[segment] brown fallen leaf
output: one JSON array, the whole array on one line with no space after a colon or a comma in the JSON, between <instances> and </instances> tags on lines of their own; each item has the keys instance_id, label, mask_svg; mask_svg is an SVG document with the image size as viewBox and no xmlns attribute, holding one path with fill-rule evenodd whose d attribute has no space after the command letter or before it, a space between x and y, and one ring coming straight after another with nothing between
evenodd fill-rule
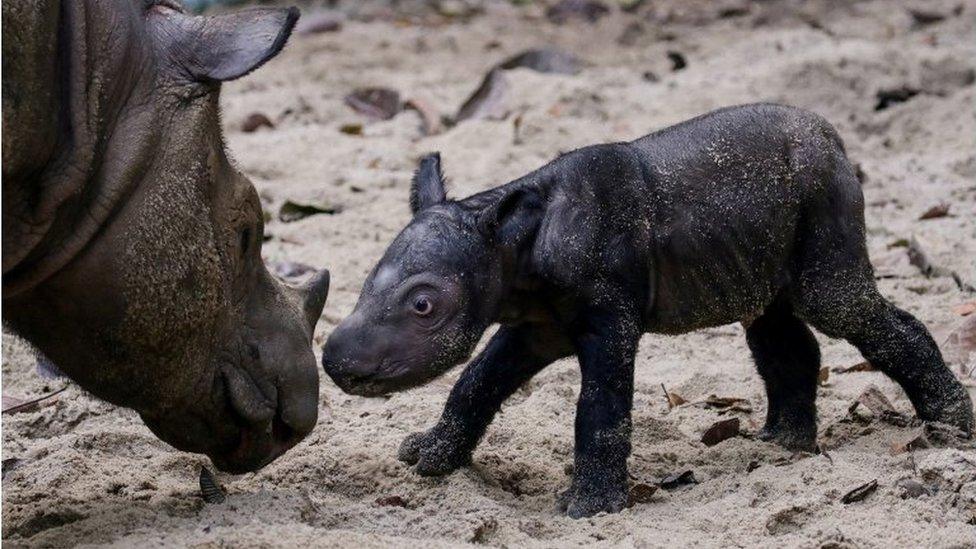
<instances>
[{"instance_id":1,"label":"brown fallen leaf","mask_svg":"<svg viewBox=\"0 0 976 549\"><path fill-rule=\"evenodd\" d=\"M550 73L574 75L580 72L582 68L582 63L579 58L567 52L551 48L540 48L527 50L513 56L499 64L498 68L508 70L518 68L527 68L542 73Z\"/></svg>"},{"instance_id":2,"label":"brown fallen leaf","mask_svg":"<svg viewBox=\"0 0 976 549\"><path fill-rule=\"evenodd\" d=\"M918 430L904 437L894 440L890 446L890 454L894 456L907 452L930 447L930 443L926 437L924 431Z\"/></svg>"},{"instance_id":3,"label":"brown fallen leaf","mask_svg":"<svg viewBox=\"0 0 976 549\"><path fill-rule=\"evenodd\" d=\"M917 8L910 8L908 11L914 22L917 26L923 26L932 24L943 21L946 17L946 15L936 11Z\"/></svg>"},{"instance_id":4,"label":"brown fallen leaf","mask_svg":"<svg viewBox=\"0 0 976 549\"><path fill-rule=\"evenodd\" d=\"M342 21L341 16L336 13L319 13L303 14L296 28L296 33L302 35L337 32L342 29Z\"/></svg>"},{"instance_id":5,"label":"brown fallen leaf","mask_svg":"<svg viewBox=\"0 0 976 549\"><path fill-rule=\"evenodd\" d=\"M644 483L637 483L631 487L629 492L627 506L631 507L637 504L649 503L658 489L658 486L651 485Z\"/></svg>"},{"instance_id":6,"label":"brown fallen leaf","mask_svg":"<svg viewBox=\"0 0 976 549\"><path fill-rule=\"evenodd\" d=\"M960 323L952 330L940 346L947 360L964 365L968 363L970 358L976 351L976 314L971 314L964 317Z\"/></svg>"},{"instance_id":7,"label":"brown fallen leaf","mask_svg":"<svg viewBox=\"0 0 976 549\"><path fill-rule=\"evenodd\" d=\"M921 220L927 220L945 217L948 215L950 208L950 204L943 202L930 207L921 214L918 219Z\"/></svg>"},{"instance_id":8,"label":"brown fallen leaf","mask_svg":"<svg viewBox=\"0 0 976 549\"><path fill-rule=\"evenodd\" d=\"M398 495L392 495L378 498L374 501L375 505L383 507L385 506L390 507L401 507L405 508L408 506L408 502L402 497Z\"/></svg>"},{"instance_id":9,"label":"brown fallen leaf","mask_svg":"<svg viewBox=\"0 0 976 549\"><path fill-rule=\"evenodd\" d=\"M608 14L610 10L604 3L593 0L561 0L547 9L546 14L547 19L556 24L563 24L575 19L593 23L597 21Z\"/></svg>"},{"instance_id":10,"label":"brown fallen leaf","mask_svg":"<svg viewBox=\"0 0 976 549\"><path fill-rule=\"evenodd\" d=\"M681 52L675 51L669 51L665 53L672 65L672 71L678 71L682 70L687 67L688 63L686 57Z\"/></svg>"},{"instance_id":11,"label":"brown fallen leaf","mask_svg":"<svg viewBox=\"0 0 976 549\"><path fill-rule=\"evenodd\" d=\"M251 133L263 127L272 128L275 126L270 119L264 114L259 112L254 112L247 116L247 117L242 124L241 130L246 133Z\"/></svg>"},{"instance_id":12,"label":"brown fallen leaf","mask_svg":"<svg viewBox=\"0 0 976 549\"><path fill-rule=\"evenodd\" d=\"M878 486L877 480L875 479L852 490L843 496L841 500L843 504L848 504L864 500L876 490Z\"/></svg>"},{"instance_id":13,"label":"brown fallen leaf","mask_svg":"<svg viewBox=\"0 0 976 549\"><path fill-rule=\"evenodd\" d=\"M673 473L664 477L658 484L663 489L668 490L672 490L684 485L699 484L692 470L686 470L678 473Z\"/></svg>"},{"instance_id":14,"label":"brown fallen leaf","mask_svg":"<svg viewBox=\"0 0 976 549\"><path fill-rule=\"evenodd\" d=\"M363 125L358 123L348 123L340 126L339 130L340 132L348 135L361 136L363 133Z\"/></svg>"},{"instance_id":15,"label":"brown fallen leaf","mask_svg":"<svg viewBox=\"0 0 976 549\"><path fill-rule=\"evenodd\" d=\"M480 85L462 105L454 119L455 123L470 119L502 119L507 115L506 98L509 88L509 84L503 70L499 68L493 68L485 77Z\"/></svg>"},{"instance_id":16,"label":"brown fallen leaf","mask_svg":"<svg viewBox=\"0 0 976 549\"><path fill-rule=\"evenodd\" d=\"M7 473L17 468L21 464L22 460L19 458L4 458L2 461L2 477L0 477L5 479Z\"/></svg>"},{"instance_id":17,"label":"brown fallen leaf","mask_svg":"<svg viewBox=\"0 0 976 549\"><path fill-rule=\"evenodd\" d=\"M287 223L299 220L312 215L321 214L327 214L332 215L340 213L343 209L341 205L320 204L304 203L291 200L286 200L279 209L278 217L280 221Z\"/></svg>"},{"instance_id":18,"label":"brown fallen leaf","mask_svg":"<svg viewBox=\"0 0 976 549\"><path fill-rule=\"evenodd\" d=\"M713 446L723 441L738 435L740 428L740 422L739 418L731 418L716 422L709 427L702 435L701 440L706 446Z\"/></svg>"},{"instance_id":19,"label":"brown fallen leaf","mask_svg":"<svg viewBox=\"0 0 976 549\"><path fill-rule=\"evenodd\" d=\"M891 403L877 387L871 385L866 388L848 408L848 413L853 414L858 407L862 405L870 410L875 416L880 418L887 413L897 413Z\"/></svg>"},{"instance_id":20,"label":"brown fallen leaf","mask_svg":"<svg viewBox=\"0 0 976 549\"><path fill-rule=\"evenodd\" d=\"M960 304L954 307L953 308L953 312L958 315L963 316L967 316L973 314L976 310L976 300Z\"/></svg>"},{"instance_id":21,"label":"brown fallen leaf","mask_svg":"<svg viewBox=\"0 0 976 549\"><path fill-rule=\"evenodd\" d=\"M912 499L920 497L923 495L932 495L932 491L921 483L912 479L902 479L896 484L901 491L899 495L901 499Z\"/></svg>"},{"instance_id":22,"label":"brown fallen leaf","mask_svg":"<svg viewBox=\"0 0 976 549\"><path fill-rule=\"evenodd\" d=\"M863 361L848 367L839 367L833 369L834 373L842 374L846 373L859 372L868 372L875 371L875 369L871 363L867 361Z\"/></svg>"},{"instance_id":23,"label":"brown fallen leaf","mask_svg":"<svg viewBox=\"0 0 976 549\"><path fill-rule=\"evenodd\" d=\"M404 104L404 109L414 110L420 115L422 123L422 133L427 136L437 134L443 131L443 126L440 113L427 102L416 98L408 99Z\"/></svg>"},{"instance_id":24,"label":"brown fallen leaf","mask_svg":"<svg viewBox=\"0 0 976 549\"><path fill-rule=\"evenodd\" d=\"M398 92L389 88L376 88L363 88L357 89L345 96L344 100L346 104L356 112L375 120L387 120L393 117L401 111L403 106Z\"/></svg>"},{"instance_id":25,"label":"brown fallen leaf","mask_svg":"<svg viewBox=\"0 0 976 549\"><path fill-rule=\"evenodd\" d=\"M741 404L748 403L747 399L736 397L721 397L711 394L706 398L705 402L706 406L714 408L726 408Z\"/></svg>"},{"instance_id":26,"label":"brown fallen leaf","mask_svg":"<svg viewBox=\"0 0 976 549\"><path fill-rule=\"evenodd\" d=\"M830 369L827 367L821 367L818 374L818 385L825 385L829 379Z\"/></svg>"},{"instance_id":27,"label":"brown fallen leaf","mask_svg":"<svg viewBox=\"0 0 976 549\"><path fill-rule=\"evenodd\" d=\"M666 397L668 403L669 409L672 409L688 402L685 399L676 393L670 392L666 389L665 385L662 382L661 386L664 393Z\"/></svg>"},{"instance_id":28,"label":"brown fallen leaf","mask_svg":"<svg viewBox=\"0 0 976 549\"><path fill-rule=\"evenodd\" d=\"M270 263L271 271L280 278L289 279L295 279L300 278L304 275L317 270L309 265L297 262L289 261L277 261Z\"/></svg>"}]
</instances>

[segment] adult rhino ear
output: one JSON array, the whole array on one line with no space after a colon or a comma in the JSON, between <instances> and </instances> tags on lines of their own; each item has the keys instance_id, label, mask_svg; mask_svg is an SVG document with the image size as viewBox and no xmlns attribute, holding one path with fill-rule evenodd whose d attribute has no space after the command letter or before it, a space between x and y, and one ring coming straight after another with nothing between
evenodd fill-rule
<instances>
[{"instance_id":1,"label":"adult rhino ear","mask_svg":"<svg viewBox=\"0 0 976 549\"><path fill-rule=\"evenodd\" d=\"M280 52L290 35L300 15L298 8L292 7L287 9L269 8L253 8L216 16L191 16L174 10L158 9L152 15L163 19L157 20L160 32L172 61L182 68L191 79L202 82L217 82L237 79L256 69Z\"/></svg>"},{"instance_id":2,"label":"adult rhino ear","mask_svg":"<svg viewBox=\"0 0 976 549\"><path fill-rule=\"evenodd\" d=\"M417 214L421 210L446 201L445 180L441 170L440 154L436 152L427 155L422 158L412 179L410 197L410 206L413 214Z\"/></svg>"}]
</instances>

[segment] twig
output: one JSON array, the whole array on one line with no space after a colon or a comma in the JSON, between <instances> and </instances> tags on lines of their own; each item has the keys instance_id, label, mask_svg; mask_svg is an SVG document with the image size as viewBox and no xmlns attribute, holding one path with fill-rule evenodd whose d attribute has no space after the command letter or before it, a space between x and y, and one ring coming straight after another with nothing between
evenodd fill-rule
<instances>
[{"instance_id":1,"label":"twig","mask_svg":"<svg viewBox=\"0 0 976 549\"><path fill-rule=\"evenodd\" d=\"M67 384L66 386L47 395L3 409L2 414L12 414L24 409L29 408L60 393L64 392L68 388Z\"/></svg>"}]
</instances>

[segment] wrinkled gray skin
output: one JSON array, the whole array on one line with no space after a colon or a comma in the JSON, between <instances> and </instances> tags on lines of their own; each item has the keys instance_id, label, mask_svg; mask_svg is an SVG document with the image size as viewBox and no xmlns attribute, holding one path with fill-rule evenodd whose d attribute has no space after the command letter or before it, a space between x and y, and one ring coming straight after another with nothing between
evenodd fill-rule
<instances>
[{"instance_id":1,"label":"wrinkled gray skin","mask_svg":"<svg viewBox=\"0 0 976 549\"><path fill-rule=\"evenodd\" d=\"M849 340L873 365L902 385L921 418L949 423L971 434L974 408L967 392L951 374L925 326L878 294L865 246L862 191L836 131L814 113L777 105L750 105L719 110L630 142L599 145L578 149L509 184L457 201L446 199L437 154L425 157L415 177L411 201L416 217L393 242L367 280L354 312L334 330L323 351L323 367L342 389L354 394L375 395L416 386L466 360L490 323L503 324L459 379L436 426L404 440L399 457L426 475L445 474L465 464L502 402L542 368L558 359L575 354L583 375L576 417L575 471L572 486L560 499L560 508L574 518L620 509L626 504L634 358L640 336L646 332L672 334L739 321L746 325L746 338L767 391L768 413L760 437L793 449L813 450L816 443L816 388L821 354L808 324L828 335Z\"/></svg>"},{"instance_id":2,"label":"wrinkled gray skin","mask_svg":"<svg viewBox=\"0 0 976 549\"><path fill-rule=\"evenodd\" d=\"M156 435L179 449L207 454L220 469L231 472L255 471L306 436L317 420L318 376L309 340L328 293L328 271L322 271L302 288L286 287L270 276L261 259L263 224L260 201L251 183L230 164L224 149L218 109L220 82L243 76L280 52L299 14L293 9L255 9L213 17L191 17L176 2L139 0L3 0L3 319L8 326L32 343L72 379L101 399L136 410Z\"/></svg>"}]
</instances>

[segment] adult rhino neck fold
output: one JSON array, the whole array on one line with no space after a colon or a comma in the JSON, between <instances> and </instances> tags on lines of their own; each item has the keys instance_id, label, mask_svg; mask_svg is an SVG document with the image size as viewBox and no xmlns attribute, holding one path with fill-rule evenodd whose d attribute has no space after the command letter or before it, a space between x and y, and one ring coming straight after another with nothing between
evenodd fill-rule
<instances>
[{"instance_id":1,"label":"adult rhino neck fold","mask_svg":"<svg viewBox=\"0 0 976 549\"><path fill-rule=\"evenodd\" d=\"M45 165L13 172L3 169L3 297L12 297L36 287L74 259L109 220L120 204L142 178L138 164L147 154L148 141L119 134L119 121L130 115L130 99L136 94L150 68L146 42L138 37L134 23L140 15L130 2L98 3L83 1L62 1L57 8L43 10L47 17L57 17L56 67L53 79L39 79L26 86L52 96L57 116L43 122L49 125L42 133L53 135L54 146ZM31 35L30 29L50 24L36 20L22 22L25 34L42 41L43 34ZM17 107L12 106L9 130L15 135L21 130ZM8 95L4 94L4 126L8 124ZM152 112L147 110L138 117L144 125ZM12 155L29 156L33 151L26 150ZM28 163L14 162L15 166L30 167ZM122 148L112 155L113 148Z\"/></svg>"}]
</instances>

